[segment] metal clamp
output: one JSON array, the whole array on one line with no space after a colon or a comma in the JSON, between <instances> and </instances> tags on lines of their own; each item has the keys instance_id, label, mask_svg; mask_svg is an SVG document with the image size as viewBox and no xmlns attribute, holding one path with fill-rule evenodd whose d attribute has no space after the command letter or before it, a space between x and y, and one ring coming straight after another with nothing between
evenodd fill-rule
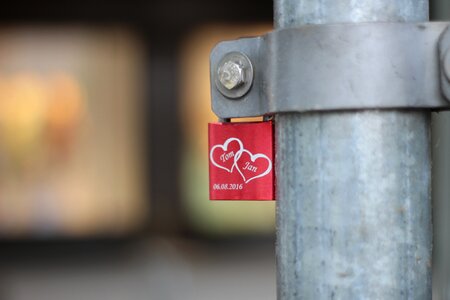
<instances>
[{"instance_id":1,"label":"metal clamp","mask_svg":"<svg viewBox=\"0 0 450 300\"><path fill-rule=\"evenodd\" d=\"M450 31L447 27L449 23L439 22L433 23L373 23L355 24L313 25L290 29L277 30L260 37L223 42L217 45L211 53L211 86L213 111L221 118L228 118L267 115L276 113L366 109L416 109L445 110L450 109L450 64ZM232 53L234 64L230 64L230 53Z\"/></svg>"}]
</instances>

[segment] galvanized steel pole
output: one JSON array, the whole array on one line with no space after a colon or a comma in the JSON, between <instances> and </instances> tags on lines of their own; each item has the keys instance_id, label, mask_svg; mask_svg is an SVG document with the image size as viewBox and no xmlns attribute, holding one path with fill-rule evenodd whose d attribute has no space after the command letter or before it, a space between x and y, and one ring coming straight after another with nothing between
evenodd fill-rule
<instances>
[{"instance_id":1,"label":"galvanized steel pole","mask_svg":"<svg viewBox=\"0 0 450 300\"><path fill-rule=\"evenodd\" d=\"M432 174L434 179L432 183L433 213L434 238L433 249L433 299L438 300L446 300L450 299L450 219L450 187L449 183L450 173L450 138L449 134L450 130L450 112L441 112L432 116L432 142L433 170ZM450 20L450 2L447 0L435 0L433 2L431 15L434 20Z\"/></svg>"},{"instance_id":2,"label":"galvanized steel pole","mask_svg":"<svg viewBox=\"0 0 450 300\"><path fill-rule=\"evenodd\" d=\"M431 299L431 254L432 240L430 190L431 173L430 150L430 113L425 111L399 110L371 111L328 112L280 114L276 116L277 202L277 237L278 299ZM310 24L391 21L398 22L428 21L428 0L275 0L275 27L280 28L294 27ZM376 77L372 80L384 80Z\"/></svg>"}]
</instances>

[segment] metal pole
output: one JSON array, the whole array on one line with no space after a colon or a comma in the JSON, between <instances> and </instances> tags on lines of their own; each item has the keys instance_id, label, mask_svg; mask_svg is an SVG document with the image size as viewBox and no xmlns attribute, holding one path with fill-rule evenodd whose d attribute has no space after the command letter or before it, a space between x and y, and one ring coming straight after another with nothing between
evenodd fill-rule
<instances>
[{"instance_id":1,"label":"metal pole","mask_svg":"<svg viewBox=\"0 0 450 300\"><path fill-rule=\"evenodd\" d=\"M277 201L277 241L278 299L431 299L431 249L432 245L430 187L430 113L423 111L396 110L376 111L360 111L290 114L280 114L276 116ZM293 27L309 24L385 21L403 22L428 20L428 0L275 0L275 27L280 28Z\"/></svg>"},{"instance_id":2,"label":"metal pole","mask_svg":"<svg viewBox=\"0 0 450 300\"><path fill-rule=\"evenodd\" d=\"M433 297L437 300L446 300L450 298L450 263L449 259L450 247L450 238L449 234L450 222L450 203L449 199L450 191L449 181L450 171L450 139L448 135L450 128L450 111L433 115L432 137L433 141L433 175L435 179L433 182L433 221L435 238L433 252Z\"/></svg>"},{"instance_id":3,"label":"metal pole","mask_svg":"<svg viewBox=\"0 0 450 300\"><path fill-rule=\"evenodd\" d=\"M450 187L449 183L450 169L450 139L449 135L450 129L450 112L441 112L432 115L432 136L433 146L432 150L433 162L433 181L432 185L433 211L434 238L433 249L433 298L437 300L445 300L450 299L450 236L449 232L450 224ZM450 2L447 0L434 0L433 2L431 15L433 20L450 20Z\"/></svg>"}]
</instances>

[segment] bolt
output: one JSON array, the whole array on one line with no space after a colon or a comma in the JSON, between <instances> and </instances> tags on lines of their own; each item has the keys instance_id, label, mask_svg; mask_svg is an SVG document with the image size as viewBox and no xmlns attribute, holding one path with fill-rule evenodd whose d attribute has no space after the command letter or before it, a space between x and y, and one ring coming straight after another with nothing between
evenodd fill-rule
<instances>
[{"instance_id":1,"label":"bolt","mask_svg":"<svg viewBox=\"0 0 450 300\"><path fill-rule=\"evenodd\" d=\"M238 52L229 52L222 57L218 63L215 71L216 75L214 78L215 84L217 89L221 94L229 99L241 99L250 89L253 83L253 76L254 76L252 63L248 57L244 53Z\"/></svg>"},{"instance_id":2,"label":"bolt","mask_svg":"<svg viewBox=\"0 0 450 300\"><path fill-rule=\"evenodd\" d=\"M231 60L226 60L218 69L218 77L220 82L223 86L229 90L233 90L241 85L245 82L245 70L241 64L237 61Z\"/></svg>"}]
</instances>

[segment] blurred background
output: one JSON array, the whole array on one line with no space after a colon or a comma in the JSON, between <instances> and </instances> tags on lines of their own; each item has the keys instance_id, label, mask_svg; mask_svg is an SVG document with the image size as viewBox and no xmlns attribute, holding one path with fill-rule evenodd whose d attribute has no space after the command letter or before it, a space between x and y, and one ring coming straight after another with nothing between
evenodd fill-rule
<instances>
[{"instance_id":1,"label":"blurred background","mask_svg":"<svg viewBox=\"0 0 450 300\"><path fill-rule=\"evenodd\" d=\"M217 120L210 109L209 84L209 52L216 43L223 40L262 34L272 29L272 1L209 1L205 0L105 1L38 1L21 0L6 4L0 12L0 300L119 299L275 299L274 202L208 202L207 123Z\"/></svg>"},{"instance_id":2,"label":"blurred background","mask_svg":"<svg viewBox=\"0 0 450 300\"><path fill-rule=\"evenodd\" d=\"M208 202L207 123L217 120L210 109L209 82L209 52L218 41L262 34L272 29L272 0L220 1L206 0L92 1L16 0L0 9L0 300L115 299L168 299L275 299L275 204L271 202ZM446 0L432 2L432 16L444 20L450 13Z\"/></svg>"}]
</instances>

